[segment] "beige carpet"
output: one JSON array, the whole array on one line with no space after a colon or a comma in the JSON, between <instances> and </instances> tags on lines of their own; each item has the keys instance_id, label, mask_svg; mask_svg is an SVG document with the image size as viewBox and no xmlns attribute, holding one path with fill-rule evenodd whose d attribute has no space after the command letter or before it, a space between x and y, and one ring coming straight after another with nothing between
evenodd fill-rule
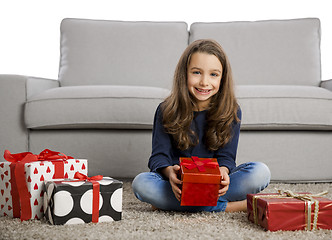
<instances>
[{"instance_id":1,"label":"beige carpet","mask_svg":"<svg viewBox=\"0 0 332 240\"><path fill-rule=\"evenodd\" d=\"M88 239L123 239L127 240L134 239L205 239L279 239L298 239L321 239L332 240L332 230L319 230L311 232L301 231L284 231L272 232L266 231L260 227L248 221L246 213L180 213L157 211L152 211L149 205L139 202L132 193L131 188L131 182L127 179L124 183L123 208L123 220L109 223L57 226L53 226L44 221L39 221L33 220L20 223L20 219L12 219L5 217L0 218L0 239L79 239L83 240ZM332 199L332 183L328 184L272 184L263 192L275 192L275 189L288 189L297 192L308 192L317 193L326 190L330 191L327 197Z\"/></svg>"}]
</instances>

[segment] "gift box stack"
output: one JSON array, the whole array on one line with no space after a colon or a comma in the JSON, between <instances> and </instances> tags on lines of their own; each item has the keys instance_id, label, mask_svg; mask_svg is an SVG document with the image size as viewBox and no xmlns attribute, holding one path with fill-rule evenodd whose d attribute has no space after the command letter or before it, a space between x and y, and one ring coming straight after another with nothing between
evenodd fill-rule
<instances>
[{"instance_id":1,"label":"gift box stack","mask_svg":"<svg viewBox=\"0 0 332 240\"><path fill-rule=\"evenodd\" d=\"M54 181L59 184L60 180L74 181L76 185L79 184L86 184L89 182L94 185L102 185L105 181L99 183L87 177L88 169L88 163L86 159L76 159L61 153L46 149L37 155L28 152L15 154L11 154L7 149L5 152L4 157L7 162L0 162L0 216L7 216L21 219L22 221L32 219L43 219L44 213L48 213L54 211L51 205L44 205L51 201L44 201L45 188L45 184ZM109 188L116 189L121 189L116 194L117 197L113 197L116 206L110 217L113 220L121 220L121 214L122 196L122 183L120 182L115 185L109 184ZM82 213L77 211L74 207L71 212L67 212L68 220ZM65 209L68 204L63 202L57 205L57 209ZM92 214L90 214L90 221L86 216L84 222L92 222ZM98 217L96 219L97 214L94 214L94 222L98 222ZM102 209L100 213L98 210L98 216L103 216ZM63 224L66 222L55 222L55 224ZM55 196L51 194L46 197L52 197ZM105 217L101 219L105 222ZM75 223L74 220L69 223ZM121 199L119 196L121 193Z\"/></svg>"},{"instance_id":2,"label":"gift box stack","mask_svg":"<svg viewBox=\"0 0 332 240\"><path fill-rule=\"evenodd\" d=\"M190 158L180 158L180 177L182 181L181 206L217 206L219 187L220 189L221 176L217 159L213 158L200 158L193 156Z\"/></svg>"},{"instance_id":3,"label":"gift box stack","mask_svg":"<svg viewBox=\"0 0 332 240\"><path fill-rule=\"evenodd\" d=\"M327 198L321 197L325 192L319 194L303 193L294 193L288 190L286 191L279 191L279 193L267 194L248 194L247 199L248 219L253 222L263 227L267 230L272 231L284 230L285 231L304 230L327 229L332 229L332 200Z\"/></svg>"}]
</instances>

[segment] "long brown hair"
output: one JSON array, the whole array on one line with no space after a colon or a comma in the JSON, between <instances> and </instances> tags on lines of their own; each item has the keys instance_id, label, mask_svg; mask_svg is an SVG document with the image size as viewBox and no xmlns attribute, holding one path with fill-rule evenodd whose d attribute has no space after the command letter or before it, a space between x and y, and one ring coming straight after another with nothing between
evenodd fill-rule
<instances>
[{"instance_id":1,"label":"long brown hair","mask_svg":"<svg viewBox=\"0 0 332 240\"><path fill-rule=\"evenodd\" d=\"M167 132L172 135L177 144L177 147L181 150L185 150L198 144L198 139L196 134L190 127L192 121L194 117L194 109L198 109L196 105L195 101L189 92L187 85L187 72L191 57L196 52L211 54L216 56L222 64L222 76L220 86L218 93L212 96L207 112L207 126L205 134L205 144L209 150L214 151L223 146L232 138L232 125L234 121L239 122L237 115L238 105L235 97L233 85L233 79L229 61L223 49L216 41L207 39L202 40L198 40L190 44L185 50L179 60L174 75L172 92L165 100L162 105L163 119L163 125Z\"/></svg>"}]
</instances>

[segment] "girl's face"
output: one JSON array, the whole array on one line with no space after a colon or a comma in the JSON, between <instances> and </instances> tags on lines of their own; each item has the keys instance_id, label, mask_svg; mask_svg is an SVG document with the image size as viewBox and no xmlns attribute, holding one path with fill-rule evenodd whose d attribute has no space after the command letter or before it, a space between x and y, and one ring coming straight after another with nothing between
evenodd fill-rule
<instances>
[{"instance_id":1,"label":"girl's face","mask_svg":"<svg viewBox=\"0 0 332 240\"><path fill-rule=\"evenodd\" d=\"M199 109L195 110L200 111L207 109L213 95L215 95L219 90L220 85L222 76L222 67L221 63L218 58L214 55L200 52L195 52L197 53L192 54L188 68L187 77L187 84L189 92L196 101L196 103Z\"/></svg>"}]
</instances>

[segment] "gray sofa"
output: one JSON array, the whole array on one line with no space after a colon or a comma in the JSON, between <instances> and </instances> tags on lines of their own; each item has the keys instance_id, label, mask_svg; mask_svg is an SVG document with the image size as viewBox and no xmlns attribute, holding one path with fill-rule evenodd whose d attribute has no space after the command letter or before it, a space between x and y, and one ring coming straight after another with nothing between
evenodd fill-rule
<instances>
[{"instance_id":1,"label":"gray sofa","mask_svg":"<svg viewBox=\"0 0 332 240\"><path fill-rule=\"evenodd\" d=\"M140 172L148 171L147 163L151 149L151 138L153 117L156 107L169 93L172 83L173 72L180 56L190 42L203 38L212 38L221 43L229 57L232 65L236 86L236 94L243 113L243 117L237 159L238 163L249 161L263 161L270 167L273 181L332 181L332 81L321 82L320 41L320 20L315 18L246 22L193 23L188 30L188 25L183 22L130 22L76 19L64 19L61 24L61 54L58 80L14 75L0 75L0 121L2 125L0 129L0 150L9 149L12 153L30 151L37 153L46 148L89 160L89 175L101 174L116 177L133 177Z\"/></svg>"}]
</instances>

